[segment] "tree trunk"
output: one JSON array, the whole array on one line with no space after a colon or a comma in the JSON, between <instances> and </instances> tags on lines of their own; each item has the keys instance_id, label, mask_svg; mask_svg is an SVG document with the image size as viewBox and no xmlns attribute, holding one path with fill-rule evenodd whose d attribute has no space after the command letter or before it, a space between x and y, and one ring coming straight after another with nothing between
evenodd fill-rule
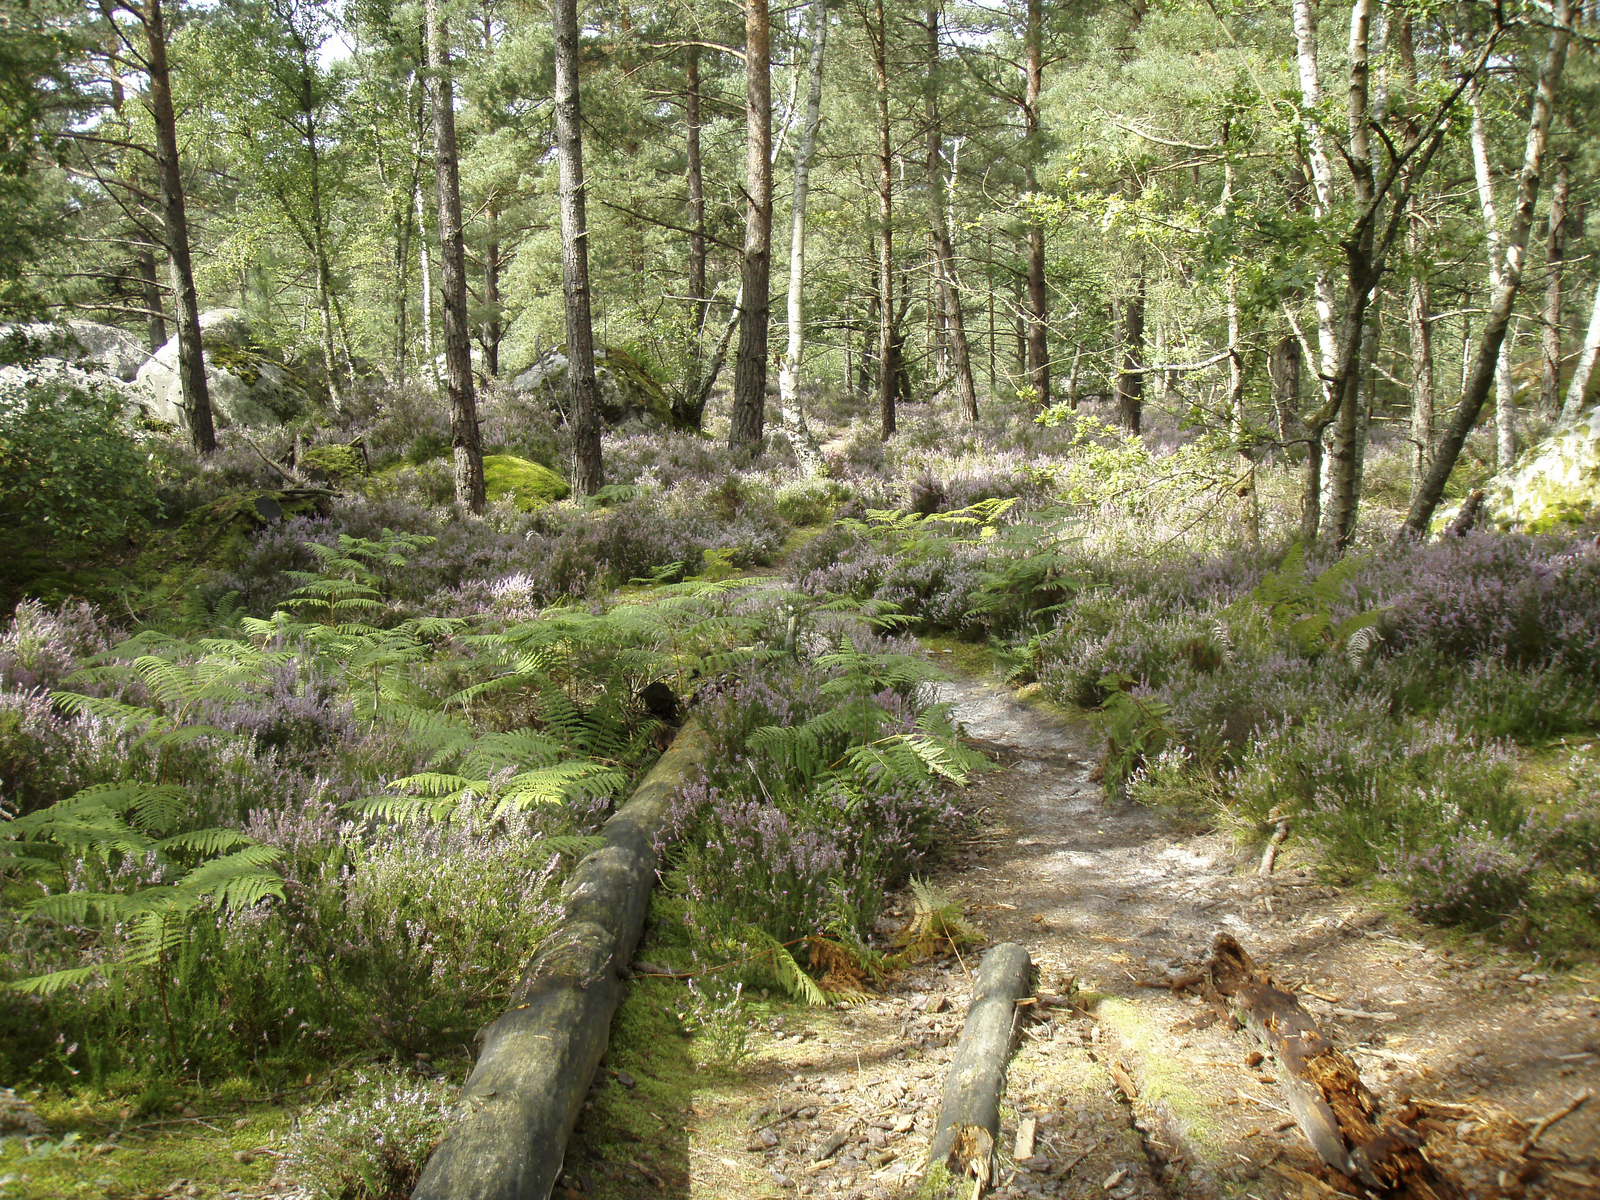
<instances>
[{"instance_id":1,"label":"tree trunk","mask_svg":"<svg viewBox=\"0 0 1600 1200\"><path fill-rule=\"evenodd\" d=\"M874 0L874 27L868 32L872 42L878 139L878 190L879 212L878 248L879 398L881 436L885 441L895 433L899 362L895 344L892 205L893 170L886 50L887 33L884 0Z\"/></svg>"},{"instance_id":2,"label":"tree trunk","mask_svg":"<svg viewBox=\"0 0 1600 1200\"><path fill-rule=\"evenodd\" d=\"M687 51L686 74L686 176L688 219L690 228L687 282L692 308L693 327L695 332L694 353L697 359L699 352L699 337L707 318L705 213L700 135L701 123L701 93L699 67L699 46L690 46Z\"/></svg>"},{"instance_id":3,"label":"tree trunk","mask_svg":"<svg viewBox=\"0 0 1600 1200\"><path fill-rule=\"evenodd\" d=\"M709 313L706 274L705 212L701 144L701 87L698 45L686 48L686 79L685 84L686 128L685 132L687 212L689 231L689 250L686 281L689 296L691 331L683 399L674 403L674 416L681 424L699 429L703 419L703 402L697 403L694 398L710 392L702 387L705 373L704 330Z\"/></svg>"},{"instance_id":4,"label":"tree trunk","mask_svg":"<svg viewBox=\"0 0 1600 1200\"><path fill-rule=\"evenodd\" d=\"M1277 341L1270 356L1268 369L1279 440L1286 444L1298 436L1302 355L1299 339L1292 332Z\"/></svg>"},{"instance_id":5,"label":"tree trunk","mask_svg":"<svg viewBox=\"0 0 1600 1200\"><path fill-rule=\"evenodd\" d=\"M1362 1083L1354 1062L1331 1043L1292 993L1282 990L1230 935L1220 934L1203 972L1239 1020L1278 1062L1282 1092L1291 1114L1323 1163L1366 1186L1371 1192L1401 1200L1453 1200L1458 1190L1436 1170L1421 1150L1418 1134L1387 1113Z\"/></svg>"},{"instance_id":6,"label":"tree trunk","mask_svg":"<svg viewBox=\"0 0 1600 1200\"><path fill-rule=\"evenodd\" d=\"M1409 250L1417 265L1409 286L1408 313L1412 367L1412 403L1411 438L1414 444L1413 485L1420 483L1432 454L1435 400L1435 381L1432 342L1431 290L1427 273L1420 260L1425 233L1422 224L1413 215L1408 232Z\"/></svg>"},{"instance_id":7,"label":"tree trunk","mask_svg":"<svg viewBox=\"0 0 1600 1200\"><path fill-rule=\"evenodd\" d=\"M326 243L326 224L323 206L321 180L321 156L318 144L317 106L312 90L315 67L306 55L310 52L302 45L299 81L301 92L299 113L305 123L298 129L305 141L309 164L310 238L309 248L315 263L320 344L331 407L335 414L343 412L343 398L340 388L340 372L335 343L331 269Z\"/></svg>"},{"instance_id":8,"label":"tree trunk","mask_svg":"<svg viewBox=\"0 0 1600 1200\"><path fill-rule=\"evenodd\" d=\"M1481 90L1475 90L1472 99L1471 144L1477 193L1486 236L1489 289L1491 296L1499 291L1504 277L1505 255L1504 239L1496 209L1491 170L1488 159L1486 125L1483 114ZM1506 469L1514 455L1514 384L1511 371L1512 336L1501 343L1495 373L1496 469Z\"/></svg>"},{"instance_id":9,"label":"tree trunk","mask_svg":"<svg viewBox=\"0 0 1600 1200\"><path fill-rule=\"evenodd\" d=\"M1000 1103L1005 1090L1007 1065L1018 1036L1017 1002L1029 994L1034 966L1026 948L1016 943L1002 943L986 952L976 971L971 1004L950 1066L928 1155L931 1174L941 1166L962 1181L976 1175L981 1181L977 1196L990 1181L992 1159L1000 1129ZM959 1192L964 1198L969 1192L963 1182Z\"/></svg>"},{"instance_id":10,"label":"tree trunk","mask_svg":"<svg viewBox=\"0 0 1600 1200\"><path fill-rule=\"evenodd\" d=\"M1320 89L1317 55L1317 10L1312 0L1293 0L1293 26L1296 38L1297 60L1307 146L1307 166L1311 176L1314 198L1314 214L1319 220L1327 217L1331 208L1332 174L1324 132L1316 111L1320 104ZM1334 324L1334 295L1330 274L1325 266L1319 268L1314 284L1314 293L1318 333L1319 373L1326 377L1333 376L1337 354Z\"/></svg>"},{"instance_id":11,"label":"tree trunk","mask_svg":"<svg viewBox=\"0 0 1600 1200\"><path fill-rule=\"evenodd\" d=\"M146 315L148 334L152 355L166 345L167 337L163 301L157 275L153 248L146 242L137 253L137 265Z\"/></svg>"},{"instance_id":12,"label":"tree trunk","mask_svg":"<svg viewBox=\"0 0 1600 1200\"><path fill-rule=\"evenodd\" d=\"M496 379L499 375L499 350L502 337L502 320L500 306L500 273L501 269L497 198L491 197L486 207L486 216L488 235L485 246L484 263L484 301L488 312L482 328L483 348L483 369L486 379Z\"/></svg>"},{"instance_id":13,"label":"tree trunk","mask_svg":"<svg viewBox=\"0 0 1600 1200\"><path fill-rule=\"evenodd\" d=\"M168 255L179 350L179 374L184 420L194 448L207 455L217 448L206 374L197 295L194 280L167 51L167 36L161 0L147 0L143 10L134 10L143 24L148 49L149 107L156 135L160 206L163 219L163 238Z\"/></svg>"},{"instance_id":14,"label":"tree trunk","mask_svg":"<svg viewBox=\"0 0 1600 1200\"><path fill-rule=\"evenodd\" d=\"M1345 253L1353 260L1348 287L1364 291L1359 304L1352 305L1347 295L1347 307L1355 310L1350 319L1358 323L1341 331L1354 338L1353 343L1339 346L1342 370L1336 373L1342 388L1335 420L1329 488L1329 516L1338 548L1342 552L1353 536L1357 524L1366 433L1365 407L1360 396L1371 346L1367 315L1370 292L1378 280L1375 258L1375 220L1364 223ZM1375 177L1370 147L1369 74L1369 42L1373 0L1356 0L1350 15L1348 106L1349 147L1346 156L1358 202L1365 207L1375 202Z\"/></svg>"},{"instance_id":15,"label":"tree trunk","mask_svg":"<svg viewBox=\"0 0 1600 1200\"><path fill-rule=\"evenodd\" d=\"M1585 407L1586 395L1596 359L1600 351L1600 283L1597 283L1595 295L1592 303L1590 319L1582 349L1575 367L1560 414L1559 423L1565 424L1576 420Z\"/></svg>"},{"instance_id":16,"label":"tree trunk","mask_svg":"<svg viewBox=\"0 0 1600 1200\"><path fill-rule=\"evenodd\" d=\"M1546 248L1547 279L1542 325L1539 412L1547 416L1556 413L1560 400L1560 383L1563 342L1563 296L1567 209L1571 180L1568 160L1563 156L1557 160L1556 175L1552 187Z\"/></svg>"},{"instance_id":17,"label":"tree trunk","mask_svg":"<svg viewBox=\"0 0 1600 1200\"><path fill-rule=\"evenodd\" d=\"M1426 225L1417 209L1417 201L1414 196L1407 209L1407 251L1413 265L1413 273L1409 282L1407 312L1412 373L1411 437L1414 448L1412 485L1414 490L1424 476L1432 451L1436 384L1432 340L1431 285L1425 262L1427 243ZM1415 97L1418 79L1415 60L1413 18L1406 12L1399 19L1396 43L1409 98ZM1407 134L1413 140L1420 134L1415 118L1406 119Z\"/></svg>"},{"instance_id":18,"label":"tree trunk","mask_svg":"<svg viewBox=\"0 0 1600 1200\"><path fill-rule=\"evenodd\" d=\"M1123 363L1116 384L1120 424L1135 435L1141 431L1144 382L1145 277L1143 260L1138 266L1134 293L1122 301L1121 307L1120 338Z\"/></svg>"},{"instance_id":19,"label":"tree trunk","mask_svg":"<svg viewBox=\"0 0 1600 1200\"><path fill-rule=\"evenodd\" d=\"M436 176L440 230L441 295L444 318L446 384L451 406L451 433L456 501L476 513L484 510L486 498L480 433L477 420L468 313L465 255L454 110L454 98L447 39L437 0L425 0L430 94L434 119Z\"/></svg>"},{"instance_id":20,"label":"tree trunk","mask_svg":"<svg viewBox=\"0 0 1600 1200\"><path fill-rule=\"evenodd\" d=\"M805 255L806 213L811 161L814 154L819 123L827 26L826 0L811 0L812 40L809 65L806 115L801 140L796 150L787 305L788 336L786 350L779 374L780 412L786 429L795 441L796 451L809 475L815 471L817 457L798 404L797 391L804 346L803 288Z\"/></svg>"},{"instance_id":21,"label":"tree trunk","mask_svg":"<svg viewBox=\"0 0 1600 1200\"><path fill-rule=\"evenodd\" d=\"M1027 251L1027 361L1028 383L1033 390L1036 403L1047 406L1051 403L1043 226L1036 220L1029 220L1026 229ZM1031 194L1038 190L1037 167L1042 154L1040 143L1040 96L1042 89L1043 52L1043 0L1028 0L1025 39L1024 117L1025 121L1025 188Z\"/></svg>"},{"instance_id":22,"label":"tree trunk","mask_svg":"<svg viewBox=\"0 0 1600 1200\"><path fill-rule=\"evenodd\" d=\"M462 1116L434 1150L411 1196L419 1200L546 1200L555 1189L571 1134L605 1049L647 913L671 806L683 786L703 776L711 756L710 738L691 720L626 802L601 828L602 846L581 861L563 895L560 920L532 957L505 1011L482 1032L481 1052L462 1090Z\"/></svg>"},{"instance_id":23,"label":"tree trunk","mask_svg":"<svg viewBox=\"0 0 1600 1200\"><path fill-rule=\"evenodd\" d=\"M1467 387L1402 526L1401 535L1421 539L1425 534L1467 437L1476 422L1493 381L1522 275L1525 248L1536 206L1542 162L1548 139L1555 90L1562 74L1573 25L1571 0L1555 0L1554 17L1548 49L1539 71L1530 116L1523 164L1519 177L1516 206L1506 240L1503 279L1491 300Z\"/></svg>"},{"instance_id":24,"label":"tree trunk","mask_svg":"<svg viewBox=\"0 0 1600 1200\"><path fill-rule=\"evenodd\" d=\"M440 388L441 382L434 347L432 288L432 271L429 230L420 180L423 160L422 131L427 123L421 111L417 115L416 135L413 141L413 152L416 168L413 173L413 198L418 236L418 253L421 282L421 301L423 332L423 347L434 389ZM411 86L415 81L414 75L408 85L408 104L411 96Z\"/></svg>"},{"instance_id":25,"label":"tree trunk","mask_svg":"<svg viewBox=\"0 0 1600 1200\"><path fill-rule=\"evenodd\" d=\"M745 0L745 25L747 149L746 186L748 198L741 282L742 304L729 446L758 449L764 430L770 300L770 255L773 185L770 56L770 21L768 0Z\"/></svg>"},{"instance_id":26,"label":"tree trunk","mask_svg":"<svg viewBox=\"0 0 1600 1200\"><path fill-rule=\"evenodd\" d=\"M960 295L956 283L953 246L946 208L949 194L945 184L942 156L943 135L938 109L940 47L939 42L940 0L933 0L928 9L929 68L927 109L928 129L927 169L930 195L930 229L934 252L943 334L942 343L947 353L958 402L966 419L975 422L979 416Z\"/></svg>"},{"instance_id":27,"label":"tree trunk","mask_svg":"<svg viewBox=\"0 0 1600 1200\"><path fill-rule=\"evenodd\" d=\"M595 368L587 242L579 72L580 33L576 0L554 0L553 25L555 48L555 111L559 161L559 198L562 244L562 266L569 383L571 391L575 465L573 483L580 495L594 495L601 486L602 472L598 392Z\"/></svg>"},{"instance_id":28,"label":"tree trunk","mask_svg":"<svg viewBox=\"0 0 1600 1200\"><path fill-rule=\"evenodd\" d=\"M1241 332L1238 268L1235 262L1230 259L1225 282L1227 319L1229 383L1226 419L1232 428L1236 439L1242 438L1245 427L1244 400L1244 361ZM1224 219L1231 221L1235 183L1235 168L1229 148L1231 124L1224 120L1222 131L1224 178L1221 201ZM1170 378L1170 373L1164 373L1164 378Z\"/></svg>"}]
</instances>

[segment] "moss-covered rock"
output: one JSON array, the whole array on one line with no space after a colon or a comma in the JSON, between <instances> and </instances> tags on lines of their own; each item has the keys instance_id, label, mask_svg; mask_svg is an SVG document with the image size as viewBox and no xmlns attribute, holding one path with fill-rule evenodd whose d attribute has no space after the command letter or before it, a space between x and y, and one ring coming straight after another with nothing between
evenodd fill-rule
<instances>
[{"instance_id":1,"label":"moss-covered rock","mask_svg":"<svg viewBox=\"0 0 1600 1200\"><path fill-rule=\"evenodd\" d=\"M336 483L361 477L369 473L365 452L360 444L331 444L315 447L305 452L300 461L303 466L313 469Z\"/></svg>"},{"instance_id":2,"label":"moss-covered rock","mask_svg":"<svg viewBox=\"0 0 1600 1200\"><path fill-rule=\"evenodd\" d=\"M284 362L281 352L265 343L248 316L236 309L215 309L200 315L207 381L214 417L219 426L275 426L297 415L309 399L296 372ZM182 424L182 391L178 373L179 359L178 340L176 334L138 369L136 383L142 403L152 418L171 424Z\"/></svg>"},{"instance_id":3,"label":"moss-covered rock","mask_svg":"<svg viewBox=\"0 0 1600 1200\"><path fill-rule=\"evenodd\" d=\"M1485 485L1484 511L1487 519L1499 528L1539 533L1569 525L1581 525L1600 518L1600 409L1592 409L1574 421L1558 425L1549 436L1523 454L1512 467L1495 475ZM1446 528L1459 511L1459 505L1440 513L1435 525Z\"/></svg>"},{"instance_id":4,"label":"moss-covered rock","mask_svg":"<svg viewBox=\"0 0 1600 1200\"><path fill-rule=\"evenodd\" d=\"M570 487L559 475L538 463L512 455L488 455L483 460L487 495L491 501L511 498L518 510L530 512L570 495Z\"/></svg>"},{"instance_id":5,"label":"moss-covered rock","mask_svg":"<svg viewBox=\"0 0 1600 1200\"><path fill-rule=\"evenodd\" d=\"M600 346L596 348L596 374L600 392L601 418L608 427L635 421L665 428L676 427L671 401L661 385L635 357L619 347ZM563 346L547 352L529 368L514 377L512 387L521 392L542 392L548 395L552 406L564 409L570 404L568 385L568 360Z\"/></svg>"}]
</instances>

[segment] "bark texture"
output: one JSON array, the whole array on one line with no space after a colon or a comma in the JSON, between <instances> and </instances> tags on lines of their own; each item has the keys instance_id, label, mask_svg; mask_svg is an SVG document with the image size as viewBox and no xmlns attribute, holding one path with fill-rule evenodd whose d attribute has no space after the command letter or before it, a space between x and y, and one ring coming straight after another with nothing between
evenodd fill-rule
<instances>
[{"instance_id":1,"label":"bark texture","mask_svg":"<svg viewBox=\"0 0 1600 1200\"><path fill-rule=\"evenodd\" d=\"M930 1148L929 1167L941 1166L957 1177L976 1175L989 1180L993 1148L999 1132L999 1107L1004 1088L1007 1066L1017 1032L1016 1002L1030 991L1033 966L1027 949L1015 943L1003 943L986 952L974 980L973 997L950 1068Z\"/></svg>"},{"instance_id":2,"label":"bark texture","mask_svg":"<svg viewBox=\"0 0 1600 1200\"><path fill-rule=\"evenodd\" d=\"M1560 403L1560 385L1563 342L1563 296L1567 214L1571 183L1569 163L1564 156L1557 163L1555 178L1552 185L1546 246L1547 276L1542 325L1539 411L1546 416L1555 413Z\"/></svg>"},{"instance_id":3,"label":"bark texture","mask_svg":"<svg viewBox=\"0 0 1600 1200\"><path fill-rule=\"evenodd\" d=\"M582 148L582 126L579 81L579 30L576 0L555 0L552 11L555 48L555 109L559 162L559 202L562 237L562 263L565 323L574 444L574 486L580 495L592 495L601 487L602 475L598 395L593 340Z\"/></svg>"},{"instance_id":4,"label":"bark texture","mask_svg":"<svg viewBox=\"0 0 1600 1200\"><path fill-rule=\"evenodd\" d=\"M780 415L804 471L813 476L820 467L820 454L808 430L798 400L799 373L804 351L804 293L806 215L810 170L820 124L823 69L828 23L825 0L811 0L812 39L809 60L806 114L801 139L795 153L789 272L787 295L787 343L779 374Z\"/></svg>"},{"instance_id":5,"label":"bark texture","mask_svg":"<svg viewBox=\"0 0 1600 1200\"><path fill-rule=\"evenodd\" d=\"M206 376L197 293L195 287L172 93L163 0L146 0L144 8L134 10L143 24L147 47L146 65L149 73L148 104L155 132L160 209L163 222L163 238L168 256L179 350L179 374L185 423L193 446L201 453L211 453L216 447L214 423Z\"/></svg>"},{"instance_id":6,"label":"bark texture","mask_svg":"<svg viewBox=\"0 0 1600 1200\"><path fill-rule=\"evenodd\" d=\"M1026 230L1027 254L1027 364L1028 384L1034 390L1036 402L1042 405L1051 404L1048 346L1048 303L1045 274L1044 229L1038 221L1029 221ZM1043 0L1028 0L1024 50L1025 190L1031 194L1038 190L1036 170L1042 155L1039 109L1043 74Z\"/></svg>"},{"instance_id":7,"label":"bark texture","mask_svg":"<svg viewBox=\"0 0 1600 1200\"><path fill-rule=\"evenodd\" d=\"M874 0L874 24L871 30L878 142L877 168L878 212L879 224L877 244L878 381L881 437L886 441L895 431L899 365L894 317L893 242L892 208L893 168L887 65L887 36L884 0Z\"/></svg>"},{"instance_id":8,"label":"bark texture","mask_svg":"<svg viewBox=\"0 0 1600 1200\"><path fill-rule=\"evenodd\" d=\"M746 188L748 196L741 282L742 306L736 362L730 441L732 447L759 448L764 430L770 300L770 256L772 209L772 142L770 52L770 18L767 0L745 0L746 112Z\"/></svg>"},{"instance_id":9,"label":"bark texture","mask_svg":"<svg viewBox=\"0 0 1600 1200\"><path fill-rule=\"evenodd\" d=\"M485 1031L482 1051L458 1101L461 1119L431 1157L412 1200L548 1200L560 1171L567 1142L608 1041L610 1023L622 996L624 978L643 927L657 862L654 846L676 790L703 768L710 751L706 737L692 721L603 830L604 846L581 862L565 888L562 921L534 956L505 1013Z\"/></svg>"},{"instance_id":10,"label":"bark texture","mask_svg":"<svg viewBox=\"0 0 1600 1200\"><path fill-rule=\"evenodd\" d=\"M1144 387L1145 278L1143 264L1141 260L1135 283L1135 290L1120 304L1119 339L1122 355L1122 367L1116 382L1119 422L1128 432L1137 433L1141 430Z\"/></svg>"},{"instance_id":11,"label":"bark texture","mask_svg":"<svg viewBox=\"0 0 1600 1200\"><path fill-rule=\"evenodd\" d=\"M471 336L468 313L465 255L452 79L446 32L439 11L439 0L427 0L425 9L430 93L434 122L436 179L440 230L441 299L443 308L447 390L451 407L451 433L456 501L477 513L485 509L485 481L471 361Z\"/></svg>"},{"instance_id":12,"label":"bark texture","mask_svg":"<svg viewBox=\"0 0 1600 1200\"><path fill-rule=\"evenodd\" d=\"M1296 1122L1324 1164L1384 1196L1407 1200L1448 1200L1458 1194L1421 1153L1422 1136L1384 1113L1377 1099L1366 1089L1352 1060L1328 1041L1294 995L1279 988L1230 935L1218 934L1206 972L1217 993L1224 997L1235 1016L1278 1061L1283 1093Z\"/></svg>"}]
</instances>

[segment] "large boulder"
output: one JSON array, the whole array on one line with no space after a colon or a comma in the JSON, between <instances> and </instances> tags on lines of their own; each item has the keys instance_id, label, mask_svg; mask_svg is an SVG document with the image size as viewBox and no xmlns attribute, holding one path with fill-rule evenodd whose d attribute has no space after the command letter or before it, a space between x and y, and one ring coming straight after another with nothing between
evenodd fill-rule
<instances>
[{"instance_id":1,"label":"large boulder","mask_svg":"<svg viewBox=\"0 0 1600 1200\"><path fill-rule=\"evenodd\" d=\"M121 328L84 320L72 319L59 324L36 323L17 325L0 325L0 337L21 334L32 346L45 351L45 357L36 361L68 363L81 373L96 377L104 375L125 382L132 382L141 366L151 358L139 337ZM55 375L57 368L46 368L46 373Z\"/></svg>"},{"instance_id":2,"label":"large boulder","mask_svg":"<svg viewBox=\"0 0 1600 1200\"><path fill-rule=\"evenodd\" d=\"M237 309L215 309L200 315L207 381L214 418L219 426L276 426L300 413L308 399L295 373L285 366L280 355L260 341L249 318ZM137 380L145 406L153 418L175 424L182 424L182 393L178 370L178 341L175 335L138 371Z\"/></svg>"},{"instance_id":3,"label":"large boulder","mask_svg":"<svg viewBox=\"0 0 1600 1200\"><path fill-rule=\"evenodd\" d=\"M65 322L67 329L82 352L81 357L97 366L105 372L125 382L134 382L139 370L151 357L142 338L122 328L76 319Z\"/></svg>"},{"instance_id":4,"label":"large boulder","mask_svg":"<svg viewBox=\"0 0 1600 1200\"><path fill-rule=\"evenodd\" d=\"M1540 533L1566 525L1578 525L1600 518L1600 408L1592 408L1573 421L1557 425L1546 438L1525 452L1512 467L1495 475L1485 486L1482 511L1488 522L1500 528ZM1457 505L1440 513L1435 524L1447 528L1460 511Z\"/></svg>"},{"instance_id":5,"label":"large boulder","mask_svg":"<svg viewBox=\"0 0 1600 1200\"><path fill-rule=\"evenodd\" d=\"M617 347L596 346L596 374L600 392L601 419L611 428L633 420L670 429L675 424L670 400L662 388L628 352ZM545 353L530 367L513 378L512 389L526 393L544 392L549 397L551 404L564 410L571 404L568 383L568 360L564 346Z\"/></svg>"}]
</instances>

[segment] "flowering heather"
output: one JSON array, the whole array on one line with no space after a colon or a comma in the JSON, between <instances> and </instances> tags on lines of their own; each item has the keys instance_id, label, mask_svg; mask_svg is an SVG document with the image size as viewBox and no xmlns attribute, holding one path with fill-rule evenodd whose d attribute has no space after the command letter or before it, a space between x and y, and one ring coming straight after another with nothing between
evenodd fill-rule
<instances>
[{"instance_id":1,"label":"flowering heather","mask_svg":"<svg viewBox=\"0 0 1600 1200\"><path fill-rule=\"evenodd\" d=\"M333 1200L383 1200L410 1195L430 1155L455 1119L452 1110L456 1090L443 1080L426 1079L397 1070L358 1075L357 1085L337 1100L302 1114L289 1141L284 1173L313 1196Z\"/></svg>"},{"instance_id":2,"label":"flowering heather","mask_svg":"<svg viewBox=\"0 0 1600 1200\"><path fill-rule=\"evenodd\" d=\"M83 602L65 605L53 610L35 600L21 600L0 636L0 690L26 691L33 689L48 691L61 687L63 679L75 669L81 659L105 650L123 638L121 632L93 606Z\"/></svg>"},{"instance_id":3,"label":"flowering heather","mask_svg":"<svg viewBox=\"0 0 1600 1200\"><path fill-rule=\"evenodd\" d=\"M1503 833L1470 825L1419 852L1401 852L1389 872L1410 895L1410 910L1420 918L1442 925L1455 925L1475 930L1496 929L1526 909L1533 882L1535 863L1527 850L1507 840Z\"/></svg>"}]
</instances>

